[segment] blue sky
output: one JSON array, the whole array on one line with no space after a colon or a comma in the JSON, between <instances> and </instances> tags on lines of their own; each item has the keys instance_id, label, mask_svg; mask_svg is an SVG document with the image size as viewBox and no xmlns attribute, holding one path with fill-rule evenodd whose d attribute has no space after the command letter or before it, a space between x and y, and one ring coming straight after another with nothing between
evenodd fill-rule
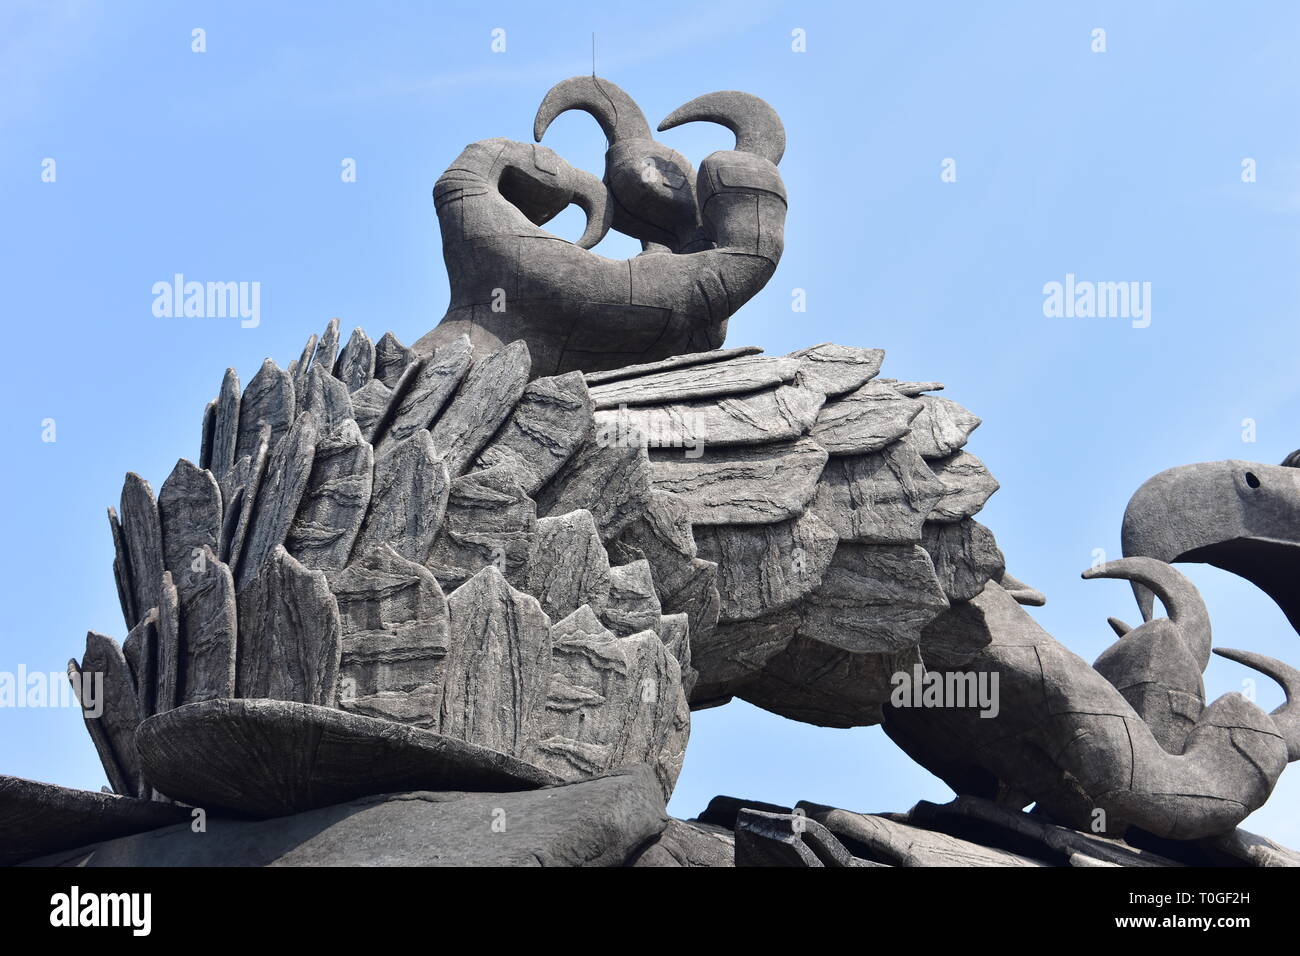
<instances>
[{"instance_id":1,"label":"blue sky","mask_svg":"<svg viewBox=\"0 0 1300 956\"><path fill-rule=\"evenodd\" d=\"M0 476L0 581L7 613L0 629L0 670L60 670L92 627L122 638L105 513L130 469L159 486L179 456L196 457L201 411L231 364L246 382L267 355L284 365L330 317L411 343L438 321L448 297L430 190L465 143L497 135L529 140L534 109L553 82L591 69L591 32L597 33L597 69L639 100L652 124L696 94L739 88L767 98L785 119L789 145L781 167L790 198L785 256L772 282L731 321L728 345L757 344L776 354L825 340L887 349L885 375L947 382L947 394L985 418L970 445L1003 483L979 519L995 531L1013 573L1049 594L1037 620L1089 661L1112 641L1106 616L1136 617L1127 584L1078 580L1097 548L1118 557L1120 519L1131 492L1170 465L1232 457L1274 463L1299 445L1297 216L1300 211L1300 76L1294 54L1300 8L1290 3L1070 3L790 4L755 2L620 4L593 13L588 3L319 3L314 5L7 2L0 10L0 268L8 301L0 425L7 454ZM695 715L688 759L671 810L688 817L718 792L788 803L801 798L861 810L900 810L950 793L873 728L841 731L805 727L739 703ZM75 710L0 709L0 771L92 789L105 783L90 741ZM1224 572L1191 565L1215 621L1216 642L1300 662L1295 634L1266 596ZM261 282L261 325L247 330L231 319L155 318L150 288L180 271L190 279ZM1151 326L1116 319L1044 317L1042 287L1071 273L1085 280L1151 282ZM1300 776L1291 769L1247 827L1300 846ZM573 163L600 174L604 139L589 116L563 115L546 141ZM731 142L723 129L695 123L661 137L695 161ZM1240 689L1246 670L1216 658L1205 676L1209 696ZM551 228L576 239L583 219L571 208ZM599 249L611 257L634 254L632 241L612 235ZM1259 702L1270 710L1282 695L1261 679ZM794 288L806 289L807 313L790 311ZM206 53L191 52L192 29L206 30ZM357 182L340 181L343 159L356 160ZM1242 183L1242 159L1255 160L1258 181ZM492 29L505 29L506 52L491 52ZM1106 52L1091 52L1093 29L1106 30ZM45 418L56 420L57 442L40 440ZM940 181L946 158L956 160L957 182ZM794 29L806 31L806 53L790 49ZM44 159L56 160L56 182L41 181ZM1256 441L1242 441L1245 418L1256 421Z\"/></svg>"}]
</instances>

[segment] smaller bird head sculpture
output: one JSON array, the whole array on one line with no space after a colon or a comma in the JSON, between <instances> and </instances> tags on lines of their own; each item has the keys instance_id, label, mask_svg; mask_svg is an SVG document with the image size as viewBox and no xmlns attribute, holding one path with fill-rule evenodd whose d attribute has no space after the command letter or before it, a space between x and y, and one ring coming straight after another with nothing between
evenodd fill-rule
<instances>
[{"instance_id":1,"label":"smaller bird head sculpture","mask_svg":"<svg viewBox=\"0 0 1300 956\"><path fill-rule=\"evenodd\" d=\"M710 240L703 231L695 169L681 153L655 140L642 111L630 97L616 85L594 76L579 76L560 82L546 94L534 120L534 137L539 143L557 116L572 109L588 112L597 120L608 141L605 182L614 200L612 228L648 244L662 246L677 254L710 247ZM737 134L736 151L727 151L727 159L732 168L779 163L785 148L784 128L773 108L755 96L735 91L726 91L700 96L674 111L657 127L660 132L694 121L716 122Z\"/></svg>"},{"instance_id":2,"label":"smaller bird head sculpture","mask_svg":"<svg viewBox=\"0 0 1300 956\"><path fill-rule=\"evenodd\" d=\"M434 188L452 299L439 325L414 345L423 354L464 334L479 355L520 339L528 345L535 377L578 369L591 372L721 347L729 318L767 283L782 256L787 197L777 166L785 150L784 126L771 106L751 94L727 90L699 96L675 110L658 126L663 131L693 121L717 122L736 134L735 149L712 152L696 170L682 154L654 139L643 112L626 92L607 80L585 75L560 82L545 95L534 121L535 145L497 137L470 144L444 173ZM602 179L575 167L539 142L559 114L581 110L595 117L608 141ZM587 212L587 226L574 244L539 228L571 203ZM589 251L612 229L641 241L643 253L626 260L610 259Z\"/></svg>"},{"instance_id":3,"label":"smaller bird head sculpture","mask_svg":"<svg viewBox=\"0 0 1300 956\"><path fill-rule=\"evenodd\" d=\"M1166 470L1146 481L1131 498L1123 521L1122 540L1125 555L1141 555L1169 562L1196 562L1214 565L1251 581L1276 601L1296 629L1300 630L1300 476L1300 467L1234 460L1189 464ZM1153 601L1148 590L1134 587L1145 617L1149 619Z\"/></svg>"}]
</instances>

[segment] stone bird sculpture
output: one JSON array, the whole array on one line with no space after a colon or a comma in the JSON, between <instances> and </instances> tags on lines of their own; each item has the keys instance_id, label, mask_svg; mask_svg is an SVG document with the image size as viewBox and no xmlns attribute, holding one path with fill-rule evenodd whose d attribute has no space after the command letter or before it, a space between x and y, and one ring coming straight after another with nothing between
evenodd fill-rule
<instances>
[{"instance_id":1,"label":"stone bird sculpture","mask_svg":"<svg viewBox=\"0 0 1300 956\"><path fill-rule=\"evenodd\" d=\"M1066 826L1120 835L1133 828L1176 840L1226 833L1267 798L1286 763L1300 754L1300 728L1290 702L1271 715L1234 693L1207 704L1200 679L1211 649L1209 619L1194 588L1165 562L1207 559L1253 579L1294 614L1287 567L1297 528L1296 471L1229 463L1158 475L1135 496L1124 524L1125 557L1085 576L1125 578L1161 597L1169 616L1116 627L1120 640L1091 667L1045 633L1023 608L1045 598L1010 574L992 533L974 518L999 484L966 444L981 421L926 381L881 377L883 351L821 343L780 357L723 345L728 319L769 280L781 257L787 196L778 170L785 134L773 108L745 92L709 93L672 112L659 127L714 121L736 132L736 147L707 156L696 175L686 158L654 140L640 108L609 80L581 76L554 86L536 114L536 139L567 109L590 112L609 139L601 181L540 145L493 138L468 145L433 189L452 297L441 323L411 347L357 330L342 344L336 319L283 369L269 359L244 387L232 368L205 412L198 459L181 459L157 492L132 473L109 517L126 638L91 633L69 676L103 675L105 715L86 721L121 809L173 801L269 818L404 789L519 792L630 772L653 782L660 812L683 766L692 709L740 698L794 720L839 727L879 724L908 753L964 795L1038 810ZM996 715L967 706L909 707L894 695L901 675L998 676ZM541 227L571 203L589 217L580 241L566 242ZM618 262L591 251L611 228L642 241L643 253ZM1275 677L1294 700L1300 676L1284 664L1241 651L1221 651ZM1207 507L1188 512L1189 487Z\"/></svg>"}]
</instances>

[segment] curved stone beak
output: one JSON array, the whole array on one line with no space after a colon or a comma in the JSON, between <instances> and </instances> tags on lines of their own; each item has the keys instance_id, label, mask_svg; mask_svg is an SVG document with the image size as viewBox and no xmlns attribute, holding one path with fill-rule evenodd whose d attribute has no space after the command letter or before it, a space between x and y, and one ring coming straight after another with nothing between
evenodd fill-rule
<instances>
[{"instance_id":1,"label":"curved stone beak","mask_svg":"<svg viewBox=\"0 0 1300 956\"><path fill-rule=\"evenodd\" d=\"M1124 556L1145 556L1168 562L1193 562L1211 564L1251 581L1276 602L1297 632L1300 628L1300 468L1233 460L1185 465L1164 471L1145 482L1131 498L1123 518L1122 543ZM1152 617L1154 596L1147 588L1134 582L1134 592L1145 620Z\"/></svg>"}]
</instances>

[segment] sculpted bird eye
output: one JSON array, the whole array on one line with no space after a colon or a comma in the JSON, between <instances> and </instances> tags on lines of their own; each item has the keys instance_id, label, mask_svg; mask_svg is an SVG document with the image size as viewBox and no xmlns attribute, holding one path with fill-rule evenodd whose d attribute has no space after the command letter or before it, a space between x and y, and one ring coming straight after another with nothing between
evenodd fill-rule
<instances>
[{"instance_id":1,"label":"sculpted bird eye","mask_svg":"<svg viewBox=\"0 0 1300 956\"><path fill-rule=\"evenodd\" d=\"M1260 488L1260 481L1256 475L1252 472L1248 471L1245 474L1245 480L1249 487L1254 488Z\"/></svg>"}]
</instances>

